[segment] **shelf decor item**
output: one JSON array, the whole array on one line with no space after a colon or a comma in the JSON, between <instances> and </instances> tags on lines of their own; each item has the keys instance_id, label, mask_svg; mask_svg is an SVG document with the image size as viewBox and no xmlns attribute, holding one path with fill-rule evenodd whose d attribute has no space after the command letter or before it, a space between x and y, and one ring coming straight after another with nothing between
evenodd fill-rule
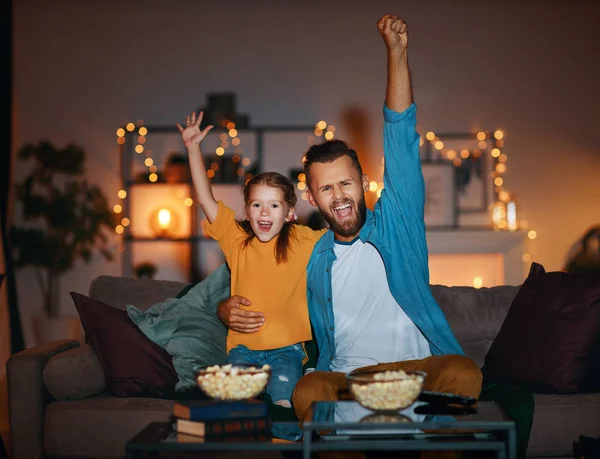
<instances>
[{"instance_id":1,"label":"shelf decor item","mask_svg":"<svg viewBox=\"0 0 600 459\"><path fill-rule=\"evenodd\" d=\"M424 180L426 187L426 194L424 214L425 223L428 228L439 227L456 227L458 223L457 205L458 197L454 185L454 167L449 163L428 163L422 165L422 171Z\"/></svg>"},{"instance_id":2,"label":"shelf decor item","mask_svg":"<svg viewBox=\"0 0 600 459\"><path fill-rule=\"evenodd\" d=\"M503 200L499 200L490 205L491 220L493 231L499 231L507 229L507 213L506 204Z\"/></svg>"},{"instance_id":3,"label":"shelf decor item","mask_svg":"<svg viewBox=\"0 0 600 459\"><path fill-rule=\"evenodd\" d=\"M591 227L586 232L573 246L567 258L565 270L570 273L595 274L600 274L600 224Z\"/></svg>"},{"instance_id":4,"label":"shelf decor item","mask_svg":"<svg viewBox=\"0 0 600 459\"><path fill-rule=\"evenodd\" d=\"M517 208L518 208L516 200L514 196L504 192L497 201L490 205L490 213L492 228L496 231L517 231L520 227L517 217Z\"/></svg>"},{"instance_id":5,"label":"shelf decor item","mask_svg":"<svg viewBox=\"0 0 600 459\"><path fill-rule=\"evenodd\" d=\"M168 158L164 170L164 178L166 182L171 183L189 182L191 179L191 173L187 156L180 153L171 153Z\"/></svg>"},{"instance_id":6,"label":"shelf decor item","mask_svg":"<svg viewBox=\"0 0 600 459\"><path fill-rule=\"evenodd\" d=\"M139 278L153 279L157 271L156 265L150 262L143 262L138 264L134 267L135 275Z\"/></svg>"},{"instance_id":7,"label":"shelf decor item","mask_svg":"<svg viewBox=\"0 0 600 459\"><path fill-rule=\"evenodd\" d=\"M517 203L513 195L511 195L506 203L507 229L510 231L516 231L519 227L517 216Z\"/></svg>"},{"instance_id":8,"label":"shelf decor item","mask_svg":"<svg viewBox=\"0 0 600 459\"><path fill-rule=\"evenodd\" d=\"M119 249L122 261L123 276L129 277L150 243L158 244L154 253L153 262L160 266L162 276L193 283L199 282L222 262L219 246L204 235L200 226L205 214L195 204L195 195L187 155L181 148L180 135L175 125L145 125L142 120L128 122L116 129L116 142L118 146L121 186L117 194L119 201L114 207L114 212L119 221L114 230L121 238ZM252 125L250 116L238 113L235 92L208 93L205 103L198 109L204 111L203 128L210 124L216 126L207 137L203 154L208 176L218 199L233 195L235 200L241 199L243 184L262 171L265 162L275 168L268 161L288 155L289 161L298 167L300 164L299 154L310 144L334 137L335 127L324 122L304 125ZM162 208L171 212L161 214L162 223L158 221L158 213ZM306 183L301 183L298 191L305 190ZM307 201L306 194L299 193L301 200ZM291 146L300 138L299 147Z\"/></svg>"}]
</instances>

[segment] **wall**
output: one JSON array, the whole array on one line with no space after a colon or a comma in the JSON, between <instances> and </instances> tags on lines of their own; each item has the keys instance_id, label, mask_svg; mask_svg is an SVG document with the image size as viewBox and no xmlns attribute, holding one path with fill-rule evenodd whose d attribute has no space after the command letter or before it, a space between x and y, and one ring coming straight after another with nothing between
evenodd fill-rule
<instances>
[{"instance_id":1,"label":"wall","mask_svg":"<svg viewBox=\"0 0 600 459\"><path fill-rule=\"evenodd\" d=\"M238 93L238 111L250 114L253 122L261 124L308 124L324 119L338 127L338 135L359 146L367 171L377 171L380 157L381 108L385 81L385 51L374 24L384 12L402 15L409 23L411 64L416 100L419 106L419 130L443 132L503 128L507 134L505 150L509 157L506 185L520 198L523 214L539 235L531 248L534 258L552 270L561 269L570 246L589 226L600 221L599 149L595 131L600 120L595 103L599 100L600 65L596 59L600 51L600 33L595 22L600 9L591 2L478 1L277 1L245 2L160 1L98 2L15 0L15 146L47 137L60 146L74 140L88 151L90 179L102 185L114 204L119 186L115 129L127 122L142 119L148 124L170 124L183 120L186 113L203 104L206 93L230 89ZM86 292L89 281L99 274L120 274L120 264L97 260L63 277L61 298L63 314L75 313L67 291ZM20 271L18 281L25 325L41 307L32 272ZM348 130L350 113L363 120L361 131Z\"/></svg>"}]
</instances>

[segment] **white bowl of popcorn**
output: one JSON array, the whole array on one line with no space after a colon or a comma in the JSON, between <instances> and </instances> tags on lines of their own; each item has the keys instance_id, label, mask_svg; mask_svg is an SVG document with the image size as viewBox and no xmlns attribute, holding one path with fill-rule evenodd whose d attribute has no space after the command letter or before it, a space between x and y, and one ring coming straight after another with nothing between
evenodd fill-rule
<instances>
[{"instance_id":1,"label":"white bowl of popcorn","mask_svg":"<svg viewBox=\"0 0 600 459\"><path fill-rule=\"evenodd\" d=\"M353 373L347 375L349 391L358 403L369 410L377 412L396 412L412 405L418 398L421 393L426 374L422 372L407 372L399 370L397 371L376 371Z\"/></svg>"},{"instance_id":2,"label":"white bowl of popcorn","mask_svg":"<svg viewBox=\"0 0 600 459\"><path fill-rule=\"evenodd\" d=\"M267 386L271 373L271 369L269 365L258 366L238 364L228 364L226 365L217 365L201 367L197 372L196 377L197 383L199 387L207 396L217 400L244 400L258 396Z\"/></svg>"}]
</instances>

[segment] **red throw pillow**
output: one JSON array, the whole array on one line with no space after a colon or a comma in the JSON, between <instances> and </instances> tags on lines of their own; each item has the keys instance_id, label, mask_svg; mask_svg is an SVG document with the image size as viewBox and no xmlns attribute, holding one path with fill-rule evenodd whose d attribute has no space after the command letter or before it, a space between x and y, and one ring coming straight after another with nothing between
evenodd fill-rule
<instances>
[{"instance_id":1,"label":"red throw pillow","mask_svg":"<svg viewBox=\"0 0 600 459\"><path fill-rule=\"evenodd\" d=\"M576 274L560 272L545 272L543 266L533 263L529 274L510 307L504 322L485 359L483 371L486 382L506 382L524 385L535 391L550 393L574 393L600 386L600 381L590 381L593 351L600 339L600 274Z\"/></svg>"},{"instance_id":2,"label":"red throw pillow","mask_svg":"<svg viewBox=\"0 0 600 459\"><path fill-rule=\"evenodd\" d=\"M91 345L104 369L107 389L112 394L123 397L136 396L163 397L174 391L178 378L173 366L171 356L163 349L147 338L129 318L126 312L107 305L101 302L74 292L70 292L80 317L86 336L86 342Z\"/></svg>"}]
</instances>

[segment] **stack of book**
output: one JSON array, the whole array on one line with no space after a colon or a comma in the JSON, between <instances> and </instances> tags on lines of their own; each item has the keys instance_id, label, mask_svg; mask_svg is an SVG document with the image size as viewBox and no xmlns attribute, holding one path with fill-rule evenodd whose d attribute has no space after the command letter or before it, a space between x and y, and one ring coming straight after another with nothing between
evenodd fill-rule
<instances>
[{"instance_id":1,"label":"stack of book","mask_svg":"<svg viewBox=\"0 0 600 459\"><path fill-rule=\"evenodd\" d=\"M177 440L184 442L198 442L209 441L213 442L258 441L268 441L271 437L271 423L267 415L267 404L257 400L235 401L223 401L203 400L201 401L179 401L174 403L173 410L173 428L177 435Z\"/></svg>"}]
</instances>

